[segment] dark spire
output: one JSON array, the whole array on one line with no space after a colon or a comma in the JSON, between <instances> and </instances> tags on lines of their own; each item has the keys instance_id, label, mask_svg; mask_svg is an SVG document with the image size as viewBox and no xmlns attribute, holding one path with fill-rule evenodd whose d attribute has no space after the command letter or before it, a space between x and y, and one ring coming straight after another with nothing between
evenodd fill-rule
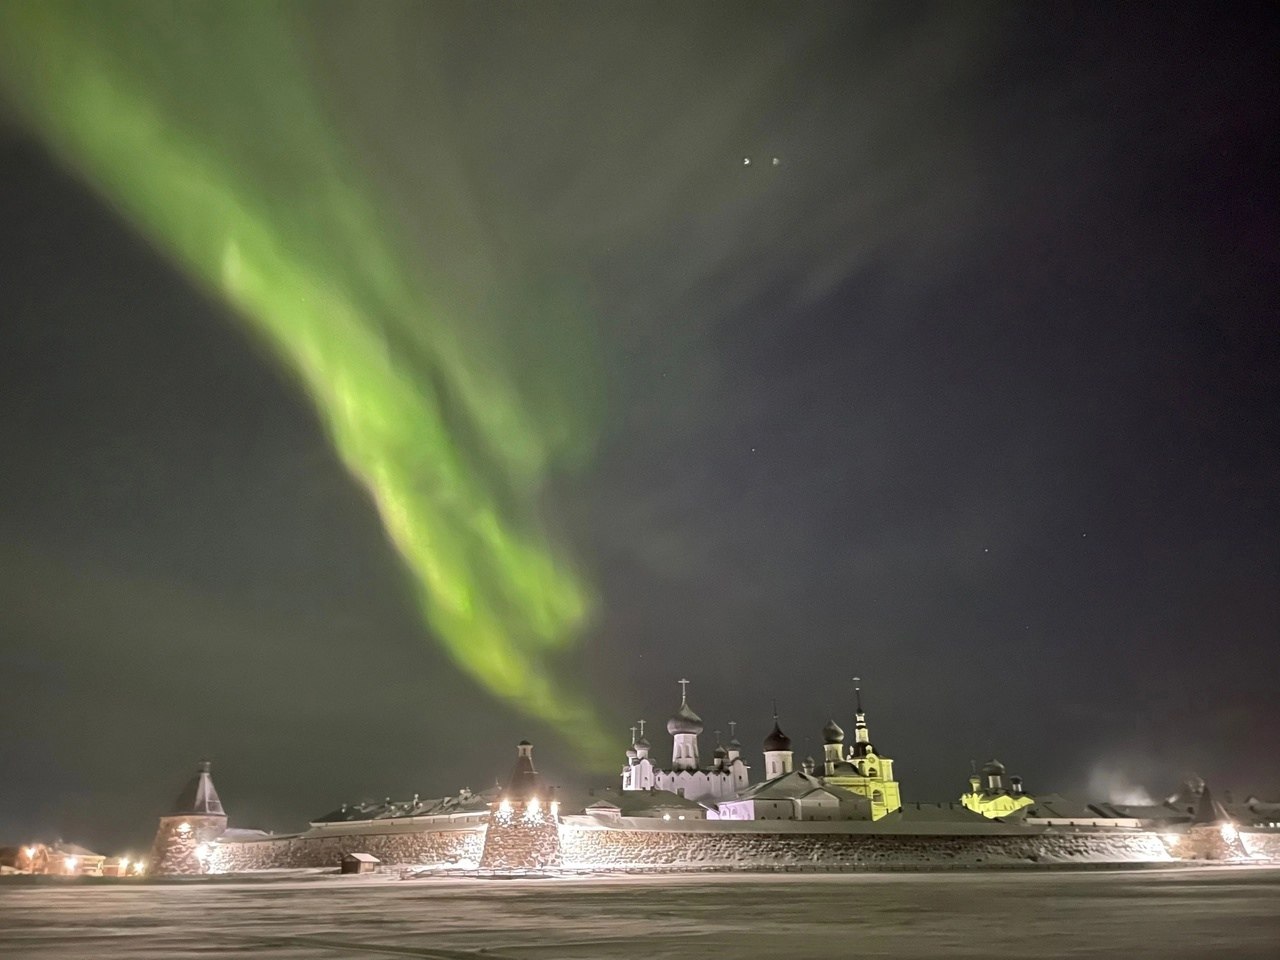
<instances>
[{"instance_id":1,"label":"dark spire","mask_svg":"<svg viewBox=\"0 0 1280 960\"><path fill-rule=\"evenodd\" d=\"M506 788L505 795L508 799L527 800L541 793L541 780L534 766L532 758L532 745L528 740L523 740L517 745L518 755Z\"/></svg>"}]
</instances>

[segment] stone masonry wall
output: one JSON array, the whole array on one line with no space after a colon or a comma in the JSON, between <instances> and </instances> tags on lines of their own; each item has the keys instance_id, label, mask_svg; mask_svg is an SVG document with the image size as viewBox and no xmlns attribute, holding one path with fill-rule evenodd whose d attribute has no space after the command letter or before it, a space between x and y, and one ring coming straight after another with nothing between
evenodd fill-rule
<instances>
[{"instance_id":1,"label":"stone masonry wall","mask_svg":"<svg viewBox=\"0 0 1280 960\"><path fill-rule=\"evenodd\" d=\"M150 854L149 869L153 875L197 875L206 871L198 854L203 846L205 850L213 849L215 839L226 830L227 820L226 816L210 816L189 815L161 817Z\"/></svg>"},{"instance_id":2,"label":"stone masonry wall","mask_svg":"<svg viewBox=\"0 0 1280 960\"><path fill-rule=\"evenodd\" d=\"M1146 833L1121 834L1073 833L1018 836L949 835L931 836L857 834L791 834L693 833L561 828L561 843L566 867L652 867L674 869L706 868L733 869L808 867L815 869L845 869L875 866L973 864L1168 861L1170 856L1158 836Z\"/></svg>"},{"instance_id":3,"label":"stone masonry wall","mask_svg":"<svg viewBox=\"0 0 1280 960\"><path fill-rule=\"evenodd\" d=\"M561 824L558 828L480 826L436 831L291 837L212 843L203 867L208 874L282 868L337 867L344 853L370 853L389 865L456 864L502 870L561 866L572 869L730 869L743 870L804 869L827 870L1014 864L1159 862L1171 859L1163 841L1154 833L1051 832L1017 835L822 834L596 829ZM1280 836L1251 835L1246 842L1252 852L1266 852L1253 837L1263 837L1272 856L1280 856Z\"/></svg>"},{"instance_id":4,"label":"stone masonry wall","mask_svg":"<svg viewBox=\"0 0 1280 960\"><path fill-rule=\"evenodd\" d=\"M491 822L487 830L480 866L487 870L519 870L562 866L562 857L560 839L561 829L553 822L541 823L537 825Z\"/></svg>"},{"instance_id":5,"label":"stone masonry wall","mask_svg":"<svg viewBox=\"0 0 1280 960\"><path fill-rule=\"evenodd\" d=\"M1280 832L1247 832L1241 831L1240 838L1245 850L1250 857L1280 860Z\"/></svg>"},{"instance_id":6,"label":"stone masonry wall","mask_svg":"<svg viewBox=\"0 0 1280 960\"><path fill-rule=\"evenodd\" d=\"M429 832L408 832L385 834L344 834L333 836L302 836L238 842L221 842L213 845L207 864L207 873L221 873L283 868L338 867L343 855L356 852L372 854L388 865L412 865L468 862L473 865L479 862L484 845L485 826Z\"/></svg>"}]
</instances>

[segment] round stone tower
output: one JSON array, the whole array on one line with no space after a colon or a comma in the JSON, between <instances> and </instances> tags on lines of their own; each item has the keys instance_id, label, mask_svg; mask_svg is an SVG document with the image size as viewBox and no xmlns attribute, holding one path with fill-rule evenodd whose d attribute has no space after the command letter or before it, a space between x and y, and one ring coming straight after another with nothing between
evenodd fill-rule
<instances>
[{"instance_id":1,"label":"round stone tower","mask_svg":"<svg viewBox=\"0 0 1280 960\"><path fill-rule=\"evenodd\" d=\"M148 872L153 875L194 875L204 873L212 843L226 831L227 817L211 777L211 763L205 760L200 762L196 773L176 799L171 812L161 817L151 851Z\"/></svg>"}]
</instances>

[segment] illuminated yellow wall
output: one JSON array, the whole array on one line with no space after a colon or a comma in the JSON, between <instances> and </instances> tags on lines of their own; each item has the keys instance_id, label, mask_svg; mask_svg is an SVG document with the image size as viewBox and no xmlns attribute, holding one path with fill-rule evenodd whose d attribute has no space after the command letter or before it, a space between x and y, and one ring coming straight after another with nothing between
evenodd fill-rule
<instances>
[{"instance_id":1,"label":"illuminated yellow wall","mask_svg":"<svg viewBox=\"0 0 1280 960\"><path fill-rule=\"evenodd\" d=\"M901 808L900 786L893 778L893 760L869 752L863 757L851 761L859 769L859 775L837 774L824 777L824 782L841 787L868 798L871 802L872 819L877 820Z\"/></svg>"},{"instance_id":2,"label":"illuminated yellow wall","mask_svg":"<svg viewBox=\"0 0 1280 960\"><path fill-rule=\"evenodd\" d=\"M960 800L965 807L988 818L1000 818L1007 817L1035 802L1033 797L1024 793L1017 794L1007 793L984 793L974 788L962 795Z\"/></svg>"}]
</instances>

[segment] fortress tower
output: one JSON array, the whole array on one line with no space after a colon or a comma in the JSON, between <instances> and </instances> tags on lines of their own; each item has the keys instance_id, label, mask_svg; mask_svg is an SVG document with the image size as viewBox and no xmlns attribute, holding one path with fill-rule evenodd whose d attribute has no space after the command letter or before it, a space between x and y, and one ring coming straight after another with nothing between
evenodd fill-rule
<instances>
[{"instance_id":1,"label":"fortress tower","mask_svg":"<svg viewBox=\"0 0 1280 960\"><path fill-rule=\"evenodd\" d=\"M531 742L523 739L517 746L517 758L510 779L491 809L480 864L482 870L526 870L560 866L562 862L557 804L550 798L548 790L534 767Z\"/></svg>"},{"instance_id":2,"label":"fortress tower","mask_svg":"<svg viewBox=\"0 0 1280 960\"><path fill-rule=\"evenodd\" d=\"M171 812L161 817L150 855L149 872L153 875L193 875L203 873L209 845L226 831L227 817L211 776L211 762L204 760L199 763L196 773L175 800Z\"/></svg>"}]
</instances>

